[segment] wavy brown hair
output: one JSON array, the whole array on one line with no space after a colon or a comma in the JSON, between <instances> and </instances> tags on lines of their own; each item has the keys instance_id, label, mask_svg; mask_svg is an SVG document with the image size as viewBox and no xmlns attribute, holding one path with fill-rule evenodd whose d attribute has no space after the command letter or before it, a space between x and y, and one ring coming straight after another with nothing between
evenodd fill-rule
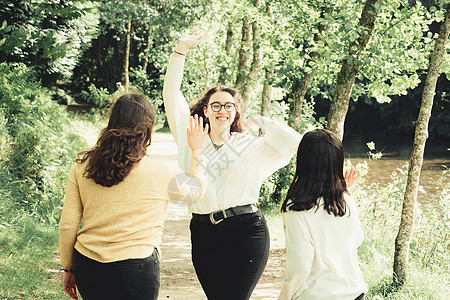
<instances>
[{"instance_id":1,"label":"wavy brown hair","mask_svg":"<svg viewBox=\"0 0 450 300\"><path fill-rule=\"evenodd\" d=\"M109 121L107 127L102 130L96 144L92 149L84 151L78 154L81 158L76 159L77 164L87 161L87 165L84 172L84 176L89 179L93 179L95 183L108 187L118 184L126 177L134 166L146 155L147 149L151 142L151 136L152 130L155 120L155 112L147 97L140 94L126 94L118 98L111 110Z\"/></svg>"},{"instance_id":2,"label":"wavy brown hair","mask_svg":"<svg viewBox=\"0 0 450 300\"><path fill-rule=\"evenodd\" d=\"M204 108L208 106L210 98L214 93L219 92L226 92L230 94L234 99L236 103L236 113L235 118L233 122L230 127L230 132L243 132L243 126L240 120L240 116L239 109L242 99L242 98L238 90L219 85L208 90L206 92L190 109L191 116L194 116L196 113L199 117L203 117L204 126L209 122L204 113ZM211 130L210 126L208 130Z\"/></svg>"},{"instance_id":3,"label":"wavy brown hair","mask_svg":"<svg viewBox=\"0 0 450 300\"><path fill-rule=\"evenodd\" d=\"M347 192L347 188L343 173L344 155L344 150L342 142L330 131L323 129L318 129L306 133L303 137L298 148L296 170L293 181L287 193L286 198L282 206L281 211L285 213L288 209L294 211L302 211L314 208L318 209L320 204L319 199L323 197L324 203L324 209L331 215L343 217L347 211L347 205L344 198L344 192Z\"/></svg>"}]
</instances>

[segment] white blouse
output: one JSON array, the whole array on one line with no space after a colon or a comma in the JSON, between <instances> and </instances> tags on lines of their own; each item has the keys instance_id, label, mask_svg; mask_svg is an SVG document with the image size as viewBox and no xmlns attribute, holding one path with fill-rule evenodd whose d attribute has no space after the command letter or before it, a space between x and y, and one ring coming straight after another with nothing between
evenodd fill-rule
<instances>
[{"instance_id":1,"label":"white blouse","mask_svg":"<svg viewBox=\"0 0 450 300\"><path fill-rule=\"evenodd\" d=\"M327 213L323 206L323 200L318 209L314 208L307 211L289 211L283 214L286 243L286 275L283 281L282 289L278 299L283 300L299 299L316 300L353 300L361 294L368 291L358 264L357 247L363 242L363 234L360 224L356 203L350 195L344 194L350 212L342 217L336 217Z\"/></svg>"},{"instance_id":2,"label":"white blouse","mask_svg":"<svg viewBox=\"0 0 450 300\"><path fill-rule=\"evenodd\" d=\"M278 169L288 164L290 160L296 152L302 136L292 128L266 118L260 117L258 122L260 127L265 133L264 137L256 137L234 132L226 144L216 151L209 138L203 152L205 159L197 162L199 166L203 167L207 173L208 186L205 195L197 201L189 204L189 213L205 214L239 205L244 205L258 202L260 188L264 180ZM163 93L164 103L170 128L179 149L177 155L179 167L187 173L191 166L191 152L187 141L186 130L189 125L190 110L186 101L180 90L185 60L184 56L171 55L165 78Z\"/></svg>"}]
</instances>

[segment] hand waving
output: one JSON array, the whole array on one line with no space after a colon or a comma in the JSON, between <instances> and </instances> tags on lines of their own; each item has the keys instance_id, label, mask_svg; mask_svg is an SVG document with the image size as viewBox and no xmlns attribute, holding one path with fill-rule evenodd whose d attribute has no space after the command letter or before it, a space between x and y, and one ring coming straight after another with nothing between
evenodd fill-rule
<instances>
[{"instance_id":1,"label":"hand waving","mask_svg":"<svg viewBox=\"0 0 450 300\"><path fill-rule=\"evenodd\" d=\"M207 34L202 30L195 29L191 35L187 30L180 40L176 48L177 51L181 53L185 53L191 48L197 45L205 38Z\"/></svg>"},{"instance_id":2,"label":"hand waving","mask_svg":"<svg viewBox=\"0 0 450 300\"><path fill-rule=\"evenodd\" d=\"M346 182L347 186L347 189L349 189L357 180L361 175L362 174L358 173L356 169L352 168L350 171L348 170L345 171L344 178Z\"/></svg>"},{"instance_id":3,"label":"hand waving","mask_svg":"<svg viewBox=\"0 0 450 300\"><path fill-rule=\"evenodd\" d=\"M204 129L203 126L203 118L201 117L199 118L197 114L193 117L192 115L190 118L190 128L187 128L187 135L188 143L192 151L196 150L200 150L204 148L208 134L208 125L207 123Z\"/></svg>"}]
</instances>

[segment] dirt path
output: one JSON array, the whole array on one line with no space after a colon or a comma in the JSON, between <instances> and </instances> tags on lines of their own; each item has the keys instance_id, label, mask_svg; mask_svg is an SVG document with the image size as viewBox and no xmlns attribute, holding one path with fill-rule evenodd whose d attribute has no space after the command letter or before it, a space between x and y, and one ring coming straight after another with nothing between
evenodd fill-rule
<instances>
[{"instance_id":1,"label":"dirt path","mask_svg":"<svg viewBox=\"0 0 450 300\"><path fill-rule=\"evenodd\" d=\"M190 217L187 212L187 207L169 202L168 215L166 220L162 246L161 273L161 287L159 299L191 300L200 300L207 299L196 276L191 260L191 249L190 242L189 223ZM281 241L271 241L271 249L268 264L263 275L255 289L251 299L276 299L279 292L284 274L284 259L285 251ZM155 134L152 139L152 145L150 149L150 155L159 159L171 161L176 165L176 145L171 135L167 134Z\"/></svg>"}]
</instances>

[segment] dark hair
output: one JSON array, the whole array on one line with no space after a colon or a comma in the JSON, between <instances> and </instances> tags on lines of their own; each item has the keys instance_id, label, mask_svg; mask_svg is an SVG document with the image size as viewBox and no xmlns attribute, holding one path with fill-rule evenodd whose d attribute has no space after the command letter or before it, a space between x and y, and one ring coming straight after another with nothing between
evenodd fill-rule
<instances>
[{"instance_id":1,"label":"dark hair","mask_svg":"<svg viewBox=\"0 0 450 300\"><path fill-rule=\"evenodd\" d=\"M197 115L203 117L203 123L204 127L208 121L204 113L204 109L209 103L209 101L212 95L217 92L226 92L230 94L234 99L236 103L236 113L235 118L233 122L230 127L230 132L243 132L243 126L240 120L239 108L242 98L238 90L219 85L208 90L206 92L190 109L191 116ZM211 130L210 126L208 130Z\"/></svg>"},{"instance_id":2,"label":"dark hair","mask_svg":"<svg viewBox=\"0 0 450 300\"><path fill-rule=\"evenodd\" d=\"M300 211L309 210L315 207L319 209L319 199L323 197L324 203L324 209L330 214L337 216L345 216L347 208L343 193L347 191L346 184L343 173L344 151L342 142L330 131L323 129L319 129L313 131L307 132L303 137L300 143L297 154L297 163L295 175L287 194L286 198L282 205L281 211L285 213L288 209L294 211Z\"/></svg>"},{"instance_id":3,"label":"dark hair","mask_svg":"<svg viewBox=\"0 0 450 300\"><path fill-rule=\"evenodd\" d=\"M102 130L96 144L92 149L84 151L78 154L81 158L76 159L77 164L87 161L87 165L84 172L84 176L89 179L93 179L95 183L108 187L118 184L127 176L135 164L137 163L146 155L147 149L151 142L151 136L152 130L155 120L155 112L147 97L140 94L126 94L118 98L111 111L107 127Z\"/></svg>"}]
</instances>

